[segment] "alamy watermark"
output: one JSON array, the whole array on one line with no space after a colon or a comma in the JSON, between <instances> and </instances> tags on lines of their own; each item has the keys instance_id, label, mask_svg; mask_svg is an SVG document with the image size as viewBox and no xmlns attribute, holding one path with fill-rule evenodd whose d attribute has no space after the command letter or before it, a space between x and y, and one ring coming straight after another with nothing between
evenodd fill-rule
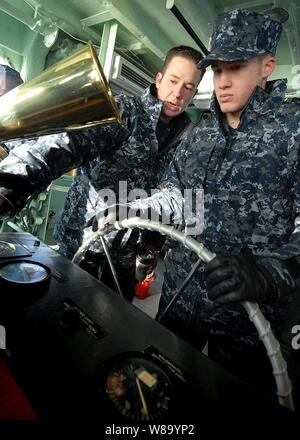
<instances>
[{"instance_id":1,"label":"alamy watermark","mask_svg":"<svg viewBox=\"0 0 300 440\"><path fill-rule=\"evenodd\" d=\"M98 192L100 198L104 203L97 211L97 221L105 224L114 223L116 219L120 221L130 218L137 217L154 221L159 221L164 224L177 226L182 225L187 235L198 235L202 233L204 228L204 194L203 189L185 189L181 191L177 189L167 190L151 189L150 192L140 188L134 188L128 192L127 181L119 181L119 189L117 195L112 189L104 188Z\"/></svg>"},{"instance_id":2,"label":"alamy watermark","mask_svg":"<svg viewBox=\"0 0 300 440\"><path fill-rule=\"evenodd\" d=\"M291 343L292 347L294 350L298 350L300 347L300 325L294 325L291 330L292 334L296 334L295 335L292 339Z\"/></svg>"},{"instance_id":3,"label":"alamy watermark","mask_svg":"<svg viewBox=\"0 0 300 440\"><path fill-rule=\"evenodd\" d=\"M6 330L4 326L2 325L0 325L0 349L1 349L5 350L6 348Z\"/></svg>"}]
</instances>

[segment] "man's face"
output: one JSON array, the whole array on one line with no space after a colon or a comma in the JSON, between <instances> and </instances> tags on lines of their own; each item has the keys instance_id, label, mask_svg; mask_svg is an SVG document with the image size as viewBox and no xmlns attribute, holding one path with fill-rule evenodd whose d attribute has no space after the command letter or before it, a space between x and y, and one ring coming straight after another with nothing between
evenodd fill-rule
<instances>
[{"instance_id":1,"label":"man's face","mask_svg":"<svg viewBox=\"0 0 300 440\"><path fill-rule=\"evenodd\" d=\"M214 73L213 79L215 92L220 108L223 113L234 115L240 115L247 104L256 87L259 86L264 87L265 82L269 72L266 68L266 61L259 58L255 58L245 61L235 61L229 62L217 61L212 64L212 69Z\"/></svg>"},{"instance_id":2,"label":"man's face","mask_svg":"<svg viewBox=\"0 0 300 440\"><path fill-rule=\"evenodd\" d=\"M157 96L163 103L161 118L164 122L167 122L184 111L187 106L196 93L197 87L201 77L201 72L193 61L180 56L175 56L167 66L164 74L158 73L156 77Z\"/></svg>"}]
</instances>

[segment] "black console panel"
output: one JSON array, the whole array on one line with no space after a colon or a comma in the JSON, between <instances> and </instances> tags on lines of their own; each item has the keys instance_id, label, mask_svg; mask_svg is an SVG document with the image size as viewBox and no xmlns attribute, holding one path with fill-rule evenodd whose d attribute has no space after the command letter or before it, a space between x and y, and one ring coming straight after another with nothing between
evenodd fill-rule
<instances>
[{"instance_id":1,"label":"black console panel","mask_svg":"<svg viewBox=\"0 0 300 440\"><path fill-rule=\"evenodd\" d=\"M13 255L1 255L1 262L23 260L40 263L51 270L50 284L12 283L1 288L0 323L6 327L7 343L6 361L39 418L46 421L67 420L98 420L102 423L139 424L149 423L194 424L202 427L208 424L212 430L218 426L221 419L227 421L225 431L231 432L231 423L254 421L256 426L262 423L273 429L290 423L293 419L289 411L259 393L227 372L211 360L123 299L81 269L52 250L29 234L22 233L6 234L0 234L0 240L17 244L20 257Z\"/></svg>"}]
</instances>

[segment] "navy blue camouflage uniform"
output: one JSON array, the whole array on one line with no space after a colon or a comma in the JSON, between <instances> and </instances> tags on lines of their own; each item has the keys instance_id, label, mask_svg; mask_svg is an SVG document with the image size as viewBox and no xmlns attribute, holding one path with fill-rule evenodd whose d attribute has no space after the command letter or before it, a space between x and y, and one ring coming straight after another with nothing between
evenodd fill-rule
<instances>
[{"instance_id":1,"label":"navy blue camouflage uniform","mask_svg":"<svg viewBox=\"0 0 300 440\"><path fill-rule=\"evenodd\" d=\"M241 115L238 128L234 129L229 126L214 94L211 103L211 116L178 148L173 162L159 186L168 190L170 207L174 191L189 189L204 189L204 232L198 237L211 250L217 254L237 255L242 254L254 255L257 263L267 271L275 282L277 289L274 302L262 304L263 311L276 329L280 323L283 311L295 287L295 281L289 270L289 261L300 254L300 233L295 231L294 221L300 210L300 174L299 165L300 112L296 105L284 103L286 86L285 81L279 80L268 85L265 90L257 86ZM195 334L203 332L225 336L233 340L237 351L259 343L255 329L240 304L217 305L208 299L203 265L166 319ZM247 60L267 52L274 55L282 30L281 21L273 16L259 14L245 10L237 9L216 19L213 32L211 53L198 64L203 68L215 61ZM181 250L173 250L167 263L168 269L160 305L160 313L170 300L175 288L179 286L188 270L187 258L182 258Z\"/></svg>"},{"instance_id":2,"label":"navy blue camouflage uniform","mask_svg":"<svg viewBox=\"0 0 300 440\"><path fill-rule=\"evenodd\" d=\"M174 161L164 177L160 186L170 189L204 188L204 232L198 237L212 252L229 254L250 253L258 257L257 261L271 273L278 286L278 298L274 304L263 304L262 309L274 327L278 327L285 307L290 297L287 292L292 293L295 286L293 278L283 262L300 254L300 232L293 233L295 216L300 212L300 176L299 163L300 111L296 105L283 103L286 85L284 81L276 81L270 95L258 86L243 114L238 129L232 131L225 122L214 97L211 107L212 115L201 128L195 130L189 138L178 148ZM203 279L204 264L173 308L168 318L170 323L173 319L194 333L205 331L212 334L223 334L232 339L238 349L243 349L245 345L254 345L259 343L255 330L242 306L236 303L225 307L216 306L207 296L205 283ZM160 304L160 311L164 309L190 268L190 251L179 248L172 251L168 259L163 293Z\"/></svg>"},{"instance_id":3,"label":"navy blue camouflage uniform","mask_svg":"<svg viewBox=\"0 0 300 440\"><path fill-rule=\"evenodd\" d=\"M120 95L115 98L119 108L123 125L105 126L97 129L97 137L101 138L101 145L100 156L78 169L68 193L64 208L57 223L54 234L54 238L60 245L60 253L71 259L82 243L85 224L104 203L97 195L98 191L104 188L112 189L116 193L118 203L119 181L126 181L128 192L135 188L140 188L146 190L150 196L150 189L155 187L174 154L175 147L183 136L193 128L191 121L185 112L174 118L169 125L169 129L164 130L163 137L158 139L156 131L163 103L157 99L155 86L153 85L144 91L141 97ZM72 134L78 144L82 143L80 134ZM89 233L91 228L86 228L86 237Z\"/></svg>"},{"instance_id":4,"label":"navy blue camouflage uniform","mask_svg":"<svg viewBox=\"0 0 300 440\"><path fill-rule=\"evenodd\" d=\"M2 194L7 196L17 210L21 208L30 194L42 191L51 181L70 169L79 166L78 172L68 193L66 202L55 231L55 237L60 246L60 253L71 259L84 239L92 232L91 227L85 228L86 223L105 203L98 192L105 188L113 191L116 197L113 203L118 202L119 182L126 182L128 194L132 189L143 189L150 195L150 188L155 188L164 171L174 154L174 150L182 137L195 126L185 112L173 118L168 124L163 124L159 119L162 108L162 102L156 98L156 89L153 85L140 96L131 97L123 95L116 97L122 121L120 125L97 126L75 132L40 137L37 141L12 142L13 151L6 161L5 169L2 174L3 184ZM142 235L142 243L138 243L140 232L135 230L123 239L124 231L111 234L107 237L112 245L110 251L116 267L120 285L126 298L132 300L134 294L135 274L135 254L141 246L152 245L158 249L162 246L163 240L161 234L144 231ZM114 289L115 286L100 243L96 243L91 250L87 252L82 263L83 267L95 276L98 276L98 266L103 267L101 280ZM122 251L118 246L122 242Z\"/></svg>"},{"instance_id":5,"label":"navy blue camouflage uniform","mask_svg":"<svg viewBox=\"0 0 300 440\"><path fill-rule=\"evenodd\" d=\"M178 193L188 189L204 191L204 219L203 232L195 237L217 255L238 256L247 256L270 277L276 287L275 296L259 303L277 336L284 319L285 311L295 292L297 260L300 254L300 230L295 228L295 218L300 215L300 167L299 152L300 130L300 106L284 103L286 82L279 79L265 89L257 86L241 115L238 128L234 129L229 126L214 94L211 103L211 116L178 147L174 160L165 175L160 185L162 192L151 199L139 203L139 209L156 209L160 199L161 209L172 211L177 219L183 206L179 201ZM162 323L201 349L208 334L209 355L240 376L266 389L272 389L263 382L269 378L274 389L270 364L256 330L242 305L238 303L219 304L209 299L205 268L202 264L169 313L164 316ZM200 64L201 69L214 60L227 61L249 59L267 52L274 53L283 27L279 21L247 11L237 10L217 19L212 41L212 51ZM192 252L179 245L169 250L166 262L165 278L158 316L162 316L163 312L189 272L196 257Z\"/></svg>"},{"instance_id":6,"label":"navy blue camouflage uniform","mask_svg":"<svg viewBox=\"0 0 300 440\"><path fill-rule=\"evenodd\" d=\"M211 107L211 117L176 150L175 158L163 179L161 185L165 190L163 199L166 204L169 195L169 206L178 206L178 197L175 201L172 194L175 189L204 189L204 231L197 237L212 251L229 255L253 253L258 264L269 272L278 287L276 298L259 305L276 332L282 320L284 311L295 290L295 281L289 263L300 255L300 230L294 231L294 220L300 212L300 166L299 162L300 112L298 105L284 104L285 82L277 81L269 92L257 87L241 116L239 126L235 131L229 127L214 96ZM235 303L219 306L208 299L203 265L189 284L164 322L175 331L197 345L197 341L205 332L218 339L230 356L239 351L244 358L250 352L249 368L254 370L257 359L252 357L253 351L261 342L242 305ZM233 11L230 18L239 20L238 31L247 31L249 24L252 41L245 54L241 49L236 59L247 59L269 51L273 53L280 35L281 23L269 19L267 27L262 26L266 39L261 34L255 24L256 32L252 32L251 24L258 22L253 13ZM179 245L170 250L166 263L165 281L159 311L163 310L188 272L195 257L191 252ZM4 194L17 205L18 199L9 186L10 181L15 182L12 166L16 164L11 159L6 159L5 168L0 166L0 183L4 188ZM230 37L223 49L223 61L230 61L238 46L238 40L234 39L230 47ZM24 169L22 163L30 163L22 153L22 161L17 161L21 173L27 173L26 182L33 181L35 171L29 166ZM241 47L245 46L247 40L241 38Z\"/></svg>"},{"instance_id":7,"label":"navy blue camouflage uniform","mask_svg":"<svg viewBox=\"0 0 300 440\"><path fill-rule=\"evenodd\" d=\"M263 313L269 321L276 336L280 338L280 332L284 323L286 311L296 291L295 281L300 270L293 271L294 263L300 255L300 230L295 228L294 222L300 211L300 169L299 152L300 130L300 109L296 104L283 103L286 85L284 81L278 80L269 94L258 86L242 116L238 129L225 128L224 120L215 97L211 105L212 114L205 127L194 131L188 140L178 148L175 158L161 185L172 193L175 189L194 188L204 188L204 231L198 238L209 249L217 254L234 255L252 254L258 264L265 268L272 276L278 287L277 295L272 301L259 304ZM242 305L237 302L219 306L208 298L203 264L180 296L174 307L161 323L201 349L208 336L208 354L227 369L275 396L275 383L272 377L271 365L256 330ZM195 254L179 245L168 252L165 275L158 316L163 312L196 260ZM287 346L287 359L295 356ZM290 373L293 377L298 366Z\"/></svg>"}]
</instances>

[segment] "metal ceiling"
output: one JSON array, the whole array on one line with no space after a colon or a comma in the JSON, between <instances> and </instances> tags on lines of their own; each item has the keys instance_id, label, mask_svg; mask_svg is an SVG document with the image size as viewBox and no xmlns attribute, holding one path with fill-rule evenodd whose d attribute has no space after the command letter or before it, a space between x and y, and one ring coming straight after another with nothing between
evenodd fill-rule
<instances>
[{"instance_id":1,"label":"metal ceiling","mask_svg":"<svg viewBox=\"0 0 300 440\"><path fill-rule=\"evenodd\" d=\"M72 36L78 44L82 41L91 41L96 45L100 46L106 23L117 23L117 29L113 47L132 58L153 75L160 69L162 61L167 51L173 46L184 44L198 48L196 43L169 9L174 4L207 48L214 18L218 15L238 7L246 8L260 12L275 7L283 7L289 12L290 18L284 25L284 32L277 53L278 66L273 77L284 77L288 79L290 93L300 96L300 0L256 0L250 1L232 0L163 0L6 0L0 0L0 55L8 59L13 66L22 72L26 80L43 70L46 65L46 60L58 47L62 55L66 50L60 40L55 39L57 27L62 35ZM212 86L210 74L208 72L200 90L203 95L208 94Z\"/></svg>"}]
</instances>

